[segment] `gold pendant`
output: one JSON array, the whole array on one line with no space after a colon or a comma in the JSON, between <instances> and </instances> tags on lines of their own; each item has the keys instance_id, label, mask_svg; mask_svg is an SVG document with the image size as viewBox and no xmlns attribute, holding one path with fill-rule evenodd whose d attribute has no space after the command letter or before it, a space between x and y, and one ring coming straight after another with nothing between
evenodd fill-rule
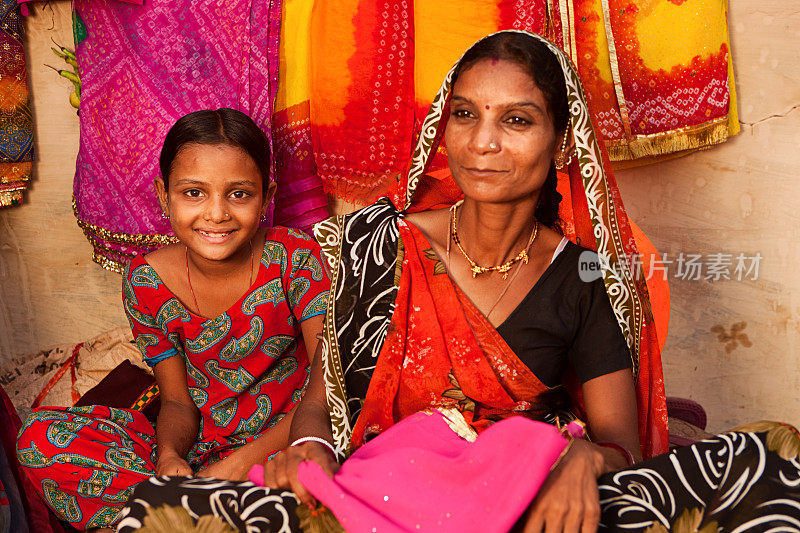
<instances>
[{"instance_id":1,"label":"gold pendant","mask_svg":"<svg viewBox=\"0 0 800 533\"><path fill-rule=\"evenodd\" d=\"M471 269L473 278L474 278L478 277L476 276L482 273L482 268L479 266L472 266Z\"/></svg>"}]
</instances>

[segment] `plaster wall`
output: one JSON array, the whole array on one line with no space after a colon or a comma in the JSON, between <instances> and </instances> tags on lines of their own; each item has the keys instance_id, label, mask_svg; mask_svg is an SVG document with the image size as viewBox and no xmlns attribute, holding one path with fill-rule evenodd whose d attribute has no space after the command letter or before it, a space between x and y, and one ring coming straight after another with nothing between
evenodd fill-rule
<instances>
[{"instance_id":1,"label":"plaster wall","mask_svg":"<svg viewBox=\"0 0 800 533\"><path fill-rule=\"evenodd\" d=\"M742 134L711 150L651 166L616 173L628 212L669 261L681 254L701 254L705 263L711 253L762 255L757 280L692 280L676 278L677 265L668 265L672 295L671 323L663 357L667 394L697 399L708 410L710 431L720 431L748 421L769 417L800 425L800 358L797 354L800 338L800 213L800 187L795 170L800 163L800 65L796 44L800 41L800 3L765 0L759 3L733 0L729 16ZM25 21L29 69L37 138L36 172L23 206L0 210L0 358L33 352L53 345L84 340L126 322L120 306L120 278L91 262L91 249L76 224L71 209L71 188L78 143L78 119L67 101L71 84L44 65L58 61L49 49L51 37L60 43L72 44L69 2L36 4L35 13Z\"/></svg>"}]
</instances>

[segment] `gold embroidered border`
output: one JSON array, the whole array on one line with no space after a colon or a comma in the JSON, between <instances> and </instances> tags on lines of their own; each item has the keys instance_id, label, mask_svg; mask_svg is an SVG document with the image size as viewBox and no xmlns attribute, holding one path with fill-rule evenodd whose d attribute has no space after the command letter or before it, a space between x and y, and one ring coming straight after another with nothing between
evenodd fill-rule
<instances>
[{"instance_id":1,"label":"gold embroidered border","mask_svg":"<svg viewBox=\"0 0 800 533\"><path fill-rule=\"evenodd\" d=\"M0 207L9 207L15 205L21 204L23 200L23 196L22 193L25 187L24 186L17 189L13 189L0 192Z\"/></svg>"},{"instance_id":2,"label":"gold embroidered border","mask_svg":"<svg viewBox=\"0 0 800 533\"><path fill-rule=\"evenodd\" d=\"M136 255L136 253L121 251L123 250L115 250L109 247L100 241L97 237L92 234L85 234L85 235L92 245L96 252L124 257L129 259L133 259Z\"/></svg>"},{"instance_id":3,"label":"gold embroidered border","mask_svg":"<svg viewBox=\"0 0 800 533\"><path fill-rule=\"evenodd\" d=\"M563 48L572 61L574 65L578 66L578 61L576 43L575 28L574 7L573 0L559 0L559 8L562 27L562 32Z\"/></svg>"},{"instance_id":4,"label":"gold embroidered border","mask_svg":"<svg viewBox=\"0 0 800 533\"><path fill-rule=\"evenodd\" d=\"M614 87L625 134L629 140L632 136L632 130L630 124L629 114L627 105L622 88L621 79L615 42L611 26L610 11L608 0L601 0L602 7L610 61L610 65Z\"/></svg>"},{"instance_id":5,"label":"gold embroidered border","mask_svg":"<svg viewBox=\"0 0 800 533\"><path fill-rule=\"evenodd\" d=\"M123 274L125 270L126 266L122 263L114 260L102 255L95 251L92 256L92 260L103 268L110 271L115 272L119 274Z\"/></svg>"},{"instance_id":6,"label":"gold embroidered border","mask_svg":"<svg viewBox=\"0 0 800 533\"><path fill-rule=\"evenodd\" d=\"M79 226L84 232L88 239L90 233L106 241L118 244L123 244L135 246L147 246L164 245L178 242L177 238L169 235L153 234L131 234L119 232L115 232L87 222L81 219L78 211L76 198L73 194L72 207Z\"/></svg>"},{"instance_id":7,"label":"gold embroidered border","mask_svg":"<svg viewBox=\"0 0 800 533\"><path fill-rule=\"evenodd\" d=\"M636 135L627 140L623 139L606 141L606 145L610 159L614 161L627 161L642 158L667 155L688 150L695 150L723 142L733 134L729 127L729 120L727 116L698 125L690 126L670 131L647 135Z\"/></svg>"},{"instance_id":8,"label":"gold embroidered border","mask_svg":"<svg viewBox=\"0 0 800 533\"><path fill-rule=\"evenodd\" d=\"M32 162L26 162L14 163L10 162L0 162L0 169L3 169L4 174L0 176L0 183L5 184L16 182L24 182L31 179L32 169ZM4 173L10 167L11 173Z\"/></svg>"},{"instance_id":9,"label":"gold embroidered border","mask_svg":"<svg viewBox=\"0 0 800 533\"><path fill-rule=\"evenodd\" d=\"M553 0L546 0L545 5L545 23L544 32L546 37L550 40L554 42L556 41L555 32L555 26L553 14Z\"/></svg>"}]
</instances>

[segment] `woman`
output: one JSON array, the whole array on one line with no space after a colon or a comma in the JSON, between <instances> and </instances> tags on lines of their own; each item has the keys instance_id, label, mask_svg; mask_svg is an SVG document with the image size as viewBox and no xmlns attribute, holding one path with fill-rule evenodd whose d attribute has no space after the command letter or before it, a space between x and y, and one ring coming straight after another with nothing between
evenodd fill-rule
<instances>
[{"instance_id":1,"label":"woman","mask_svg":"<svg viewBox=\"0 0 800 533\"><path fill-rule=\"evenodd\" d=\"M405 186L392 203L387 199L351 215L320 223L316 232L332 268L333 303L327 310L321 358L315 358L309 388L291 425L291 447L268 462L264 478L268 487L291 489L301 502L313 505L314 499L297 479L298 464L311 459L332 475L339 467L333 456L343 457L400 420L431 407L455 408L477 433L497 420L520 414L547 421L582 414L594 442L575 441L533 501L525 523L525 531L590 531L601 524L622 528L671 527L683 520L693 527L746 525L782 514L797 515L796 496L787 497L787 486L800 479L796 458L798 441L791 428L766 426L749 433L733 433L625 469L631 462L666 451L666 419L655 336L643 280L632 278L623 261L636 251L612 178L605 171L575 70L561 51L541 37L519 32L500 32L473 45L447 78L425 121ZM580 270L585 250L564 240L559 230L559 195L555 168L570 165L570 205L561 206L563 233L597 247L603 278L583 282ZM429 169L443 134L451 174L464 199L454 205ZM156 479L136 492L152 503L165 496ZM769 449L776 434L793 445L780 453L795 456L792 463ZM145 505L139 500L132 509L130 525L143 516ZM252 485L226 486L225 490L253 491ZM427 209L437 203L447 209Z\"/></svg>"}]
</instances>

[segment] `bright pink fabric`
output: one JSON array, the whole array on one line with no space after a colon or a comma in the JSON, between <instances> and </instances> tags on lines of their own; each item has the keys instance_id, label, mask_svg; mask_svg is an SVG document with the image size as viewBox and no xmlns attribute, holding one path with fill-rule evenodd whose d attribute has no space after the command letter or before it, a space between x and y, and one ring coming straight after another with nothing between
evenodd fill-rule
<instances>
[{"instance_id":1,"label":"bright pink fabric","mask_svg":"<svg viewBox=\"0 0 800 533\"><path fill-rule=\"evenodd\" d=\"M344 463L333 479L329 478L315 462L302 463L298 470L298 479L315 497L331 510L345 529L351 533L376 531L382 533L428 531L456 531L507 532L525 511L567 444L566 440L554 426L522 417L510 417L489 427L472 443L461 438L450 428L441 414L435 410L433 414L417 413L401 421L356 450Z\"/></svg>"}]
</instances>

